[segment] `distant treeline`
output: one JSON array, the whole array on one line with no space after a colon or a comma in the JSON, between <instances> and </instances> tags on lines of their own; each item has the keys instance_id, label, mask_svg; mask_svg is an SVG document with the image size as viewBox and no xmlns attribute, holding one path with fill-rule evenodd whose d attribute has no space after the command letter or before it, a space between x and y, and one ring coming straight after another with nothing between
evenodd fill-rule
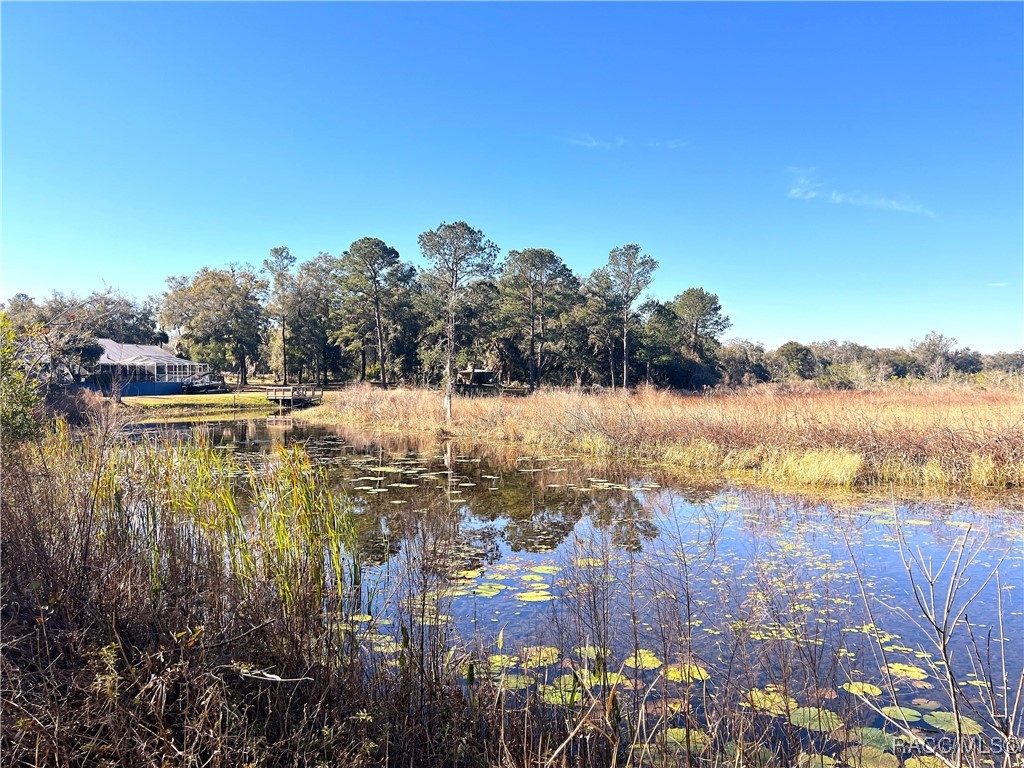
<instances>
[{"instance_id":1,"label":"distant treeline","mask_svg":"<svg viewBox=\"0 0 1024 768\"><path fill-rule=\"evenodd\" d=\"M420 270L401 260L397 250L377 238L361 238L339 256L324 252L300 264L286 247L272 248L260 267L239 265L168 278L164 294L141 301L104 291L84 298L56 293L41 302L19 293L3 307L15 334L44 328L50 366L72 377L100 355L92 338L109 338L127 343L169 343L178 355L238 374L241 384L254 374L300 383L360 380L426 385L450 382L455 369L493 370L501 383L619 387L642 383L686 389L807 378L837 389L867 386L895 378L943 378L987 371L1012 373L1024 370L1024 350L984 356L934 331L906 348L876 349L850 342L787 343L772 351L744 339L721 341L731 324L716 294L695 286L668 301L642 300L659 264L634 244L613 248L605 266L579 277L550 249L511 250L499 261L499 247L462 221L423 233L418 241L429 268Z\"/></svg>"}]
</instances>

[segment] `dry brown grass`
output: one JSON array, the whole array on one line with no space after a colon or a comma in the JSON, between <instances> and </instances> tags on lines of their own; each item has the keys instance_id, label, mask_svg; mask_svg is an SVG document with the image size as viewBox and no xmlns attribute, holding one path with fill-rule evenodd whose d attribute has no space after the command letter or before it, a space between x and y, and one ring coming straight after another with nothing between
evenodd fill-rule
<instances>
[{"instance_id":1,"label":"dry brown grass","mask_svg":"<svg viewBox=\"0 0 1024 768\"><path fill-rule=\"evenodd\" d=\"M439 394L422 390L351 389L329 393L323 405L303 415L313 423L346 423L403 431L444 431L461 438L509 443L533 450L567 451L586 455L659 461L682 472L703 472L782 485L845 486L894 485L937 488L1007 489L1024 486L1024 401L1018 392L934 387L849 392L797 391L768 387L703 397L642 388L629 395L544 391L522 398L482 397L458 399L452 424L444 426Z\"/></svg>"}]
</instances>

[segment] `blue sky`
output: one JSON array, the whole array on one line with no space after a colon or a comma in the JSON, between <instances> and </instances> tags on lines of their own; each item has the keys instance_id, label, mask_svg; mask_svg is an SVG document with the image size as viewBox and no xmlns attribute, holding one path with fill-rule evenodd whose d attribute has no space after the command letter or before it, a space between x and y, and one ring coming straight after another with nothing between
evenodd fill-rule
<instances>
[{"instance_id":1,"label":"blue sky","mask_svg":"<svg viewBox=\"0 0 1024 768\"><path fill-rule=\"evenodd\" d=\"M1017 3L370 4L4 3L2 9L3 298L114 287L137 297L160 293L166 277L235 261L259 264L273 246L287 245L301 261L324 251L339 253L360 236L379 236L421 265L416 236L446 220L465 220L507 249L551 247L580 275L602 264L612 247L636 241L661 263L651 294L665 300L693 285L718 293L737 335L775 347L788 340L848 339L878 346L905 345L934 329L984 352L1024 347L1024 5Z\"/></svg>"}]
</instances>

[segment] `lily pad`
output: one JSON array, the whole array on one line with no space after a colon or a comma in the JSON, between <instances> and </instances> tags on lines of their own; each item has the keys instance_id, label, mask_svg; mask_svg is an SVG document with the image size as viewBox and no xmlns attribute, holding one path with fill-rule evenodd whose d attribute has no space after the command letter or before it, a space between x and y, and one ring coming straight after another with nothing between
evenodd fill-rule
<instances>
[{"instance_id":1,"label":"lily pad","mask_svg":"<svg viewBox=\"0 0 1024 768\"><path fill-rule=\"evenodd\" d=\"M883 715L897 723L907 722L912 723L920 721L921 717L921 713L917 710L909 707L891 706L885 706L880 710Z\"/></svg>"},{"instance_id":2,"label":"lily pad","mask_svg":"<svg viewBox=\"0 0 1024 768\"><path fill-rule=\"evenodd\" d=\"M503 590L506 589L506 585L493 582L483 582L470 591L478 597L487 598L493 598Z\"/></svg>"},{"instance_id":3,"label":"lily pad","mask_svg":"<svg viewBox=\"0 0 1024 768\"><path fill-rule=\"evenodd\" d=\"M665 674L668 679L673 682L686 683L709 680L710 675L706 670L698 665L691 663L680 663L676 664L672 664L666 667Z\"/></svg>"},{"instance_id":4,"label":"lily pad","mask_svg":"<svg viewBox=\"0 0 1024 768\"><path fill-rule=\"evenodd\" d=\"M517 666L519 662L519 658L513 655L499 654L492 654L488 660L490 668L493 672L497 672Z\"/></svg>"},{"instance_id":5,"label":"lily pad","mask_svg":"<svg viewBox=\"0 0 1024 768\"><path fill-rule=\"evenodd\" d=\"M831 732L842 726L842 720L836 713L824 708L812 707L799 707L790 713L789 720L793 725L815 731L824 732Z\"/></svg>"},{"instance_id":6,"label":"lily pad","mask_svg":"<svg viewBox=\"0 0 1024 768\"><path fill-rule=\"evenodd\" d=\"M384 654L394 654L401 651L401 644L389 637L381 637L373 641L373 649Z\"/></svg>"},{"instance_id":7,"label":"lily pad","mask_svg":"<svg viewBox=\"0 0 1024 768\"><path fill-rule=\"evenodd\" d=\"M582 694L582 687L576 682L557 682L552 684L538 686L538 692L545 703L571 707L580 701ZM572 675L564 675L557 680L567 677L571 679Z\"/></svg>"},{"instance_id":8,"label":"lily pad","mask_svg":"<svg viewBox=\"0 0 1024 768\"><path fill-rule=\"evenodd\" d=\"M947 711L933 711L924 715L924 721L935 728L952 733L957 733L957 724L955 714ZM973 719L961 715L960 720L960 729L963 735L976 735L982 733L984 729L983 726Z\"/></svg>"},{"instance_id":9,"label":"lily pad","mask_svg":"<svg viewBox=\"0 0 1024 768\"><path fill-rule=\"evenodd\" d=\"M551 565L541 565L530 568L531 572L542 574L547 574L551 575L559 573L561 569L557 566Z\"/></svg>"},{"instance_id":10,"label":"lily pad","mask_svg":"<svg viewBox=\"0 0 1024 768\"><path fill-rule=\"evenodd\" d=\"M548 666L559 660L560 654L557 648L550 646L527 646L522 649L521 658L526 666L536 667L541 666Z\"/></svg>"},{"instance_id":11,"label":"lily pad","mask_svg":"<svg viewBox=\"0 0 1024 768\"><path fill-rule=\"evenodd\" d=\"M891 663L887 665L889 673L898 677L903 677L912 680L924 680L928 677L928 673L922 668L911 665L900 663Z\"/></svg>"},{"instance_id":12,"label":"lily pad","mask_svg":"<svg viewBox=\"0 0 1024 768\"><path fill-rule=\"evenodd\" d=\"M554 595L548 591L539 589L522 592L515 595L516 599L526 602L542 602L554 599Z\"/></svg>"},{"instance_id":13,"label":"lily pad","mask_svg":"<svg viewBox=\"0 0 1024 768\"><path fill-rule=\"evenodd\" d=\"M611 655L608 649L596 646L586 645L574 648L573 653L584 660L591 661L595 661L599 658L606 659Z\"/></svg>"},{"instance_id":14,"label":"lily pad","mask_svg":"<svg viewBox=\"0 0 1024 768\"><path fill-rule=\"evenodd\" d=\"M895 747L895 741L896 737L880 728L874 727L862 727L851 729L848 733L848 740L854 742L867 746L871 746L883 750L893 750Z\"/></svg>"},{"instance_id":15,"label":"lily pad","mask_svg":"<svg viewBox=\"0 0 1024 768\"><path fill-rule=\"evenodd\" d=\"M798 755L795 765L798 768L833 768L838 765L838 761L834 758L827 755L816 753L802 753Z\"/></svg>"},{"instance_id":16,"label":"lily pad","mask_svg":"<svg viewBox=\"0 0 1024 768\"><path fill-rule=\"evenodd\" d=\"M661 667L663 663L652 651L645 649L638 649L635 653L630 655L624 660L624 664L628 667L644 670L653 670Z\"/></svg>"},{"instance_id":17,"label":"lily pad","mask_svg":"<svg viewBox=\"0 0 1024 768\"><path fill-rule=\"evenodd\" d=\"M770 686L764 689L752 689L747 695L750 707L775 716L782 716L797 708L797 702L792 698L786 696L776 688Z\"/></svg>"},{"instance_id":18,"label":"lily pad","mask_svg":"<svg viewBox=\"0 0 1024 768\"><path fill-rule=\"evenodd\" d=\"M725 745L725 754L727 758L727 765L771 765L775 760L775 754L764 745L749 743L741 743L731 740Z\"/></svg>"},{"instance_id":19,"label":"lily pad","mask_svg":"<svg viewBox=\"0 0 1024 768\"><path fill-rule=\"evenodd\" d=\"M685 750L695 754L703 751L711 744L711 738L708 733L698 728L690 728L679 727L666 729L666 746L676 750Z\"/></svg>"},{"instance_id":20,"label":"lily pad","mask_svg":"<svg viewBox=\"0 0 1024 768\"><path fill-rule=\"evenodd\" d=\"M841 686L842 689L856 696L869 697L879 696L881 693L881 689L873 684L862 682L848 682Z\"/></svg>"},{"instance_id":21,"label":"lily pad","mask_svg":"<svg viewBox=\"0 0 1024 768\"><path fill-rule=\"evenodd\" d=\"M522 690L530 686L534 682L532 678L526 675L517 673L506 673L497 678L497 681L502 688L509 690Z\"/></svg>"}]
</instances>

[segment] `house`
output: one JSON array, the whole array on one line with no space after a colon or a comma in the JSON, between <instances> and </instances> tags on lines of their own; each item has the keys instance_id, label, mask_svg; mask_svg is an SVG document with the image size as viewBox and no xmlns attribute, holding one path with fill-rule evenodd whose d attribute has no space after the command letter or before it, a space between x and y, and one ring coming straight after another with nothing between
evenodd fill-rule
<instances>
[{"instance_id":1,"label":"house","mask_svg":"<svg viewBox=\"0 0 1024 768\"><path fill-rule=\"evenodd\" d=\"M208 372L210 366L177 357L159 346L121 343L110 339L99 338L95 341L104 349L92 370L91 384L108 396L116 387L125 396L181 394L184 390L184 382L188 379Z\"/></svg>"}]
</instances>

